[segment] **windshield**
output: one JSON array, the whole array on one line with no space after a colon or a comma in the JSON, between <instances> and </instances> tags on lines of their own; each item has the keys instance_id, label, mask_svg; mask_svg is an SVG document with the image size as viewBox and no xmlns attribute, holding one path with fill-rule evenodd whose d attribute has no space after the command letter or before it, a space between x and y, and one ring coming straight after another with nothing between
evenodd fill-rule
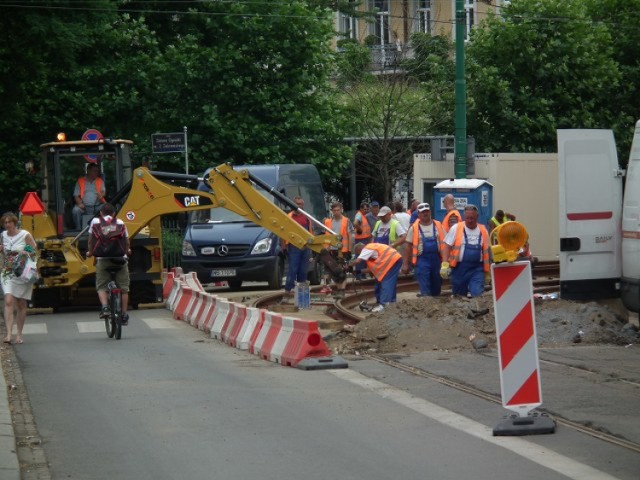
<instances>
[{"instance_id":1,"label":"windshield","mask_svg":"<svg viewBox=\"0 0 640 480\"><path fill-rule=\"evenodd\" d=\"M191 212L190 221L191 224L229 223L238 222L250 222L246 218L222 207L196 211ZM263 189L256 188L256 190L266 198L280 207L280 204L275 201L274 197Z\"/></svg>"}]
</instances>

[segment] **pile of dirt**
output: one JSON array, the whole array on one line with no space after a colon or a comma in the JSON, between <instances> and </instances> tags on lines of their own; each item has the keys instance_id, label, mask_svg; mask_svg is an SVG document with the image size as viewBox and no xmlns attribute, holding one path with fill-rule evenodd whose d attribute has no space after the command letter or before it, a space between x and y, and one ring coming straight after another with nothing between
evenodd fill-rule
<instances>
[{"instance_id":1,"label":"pile of dirt","mask_svg":"<svg viewBox=\"0 0 640 480\"><path fill-rule=\"evenodd\" d=\"M327 337L327 344L336 354L371 353L407 353L431 350L450 351L450 350L496 348L496 336L492 294L488 292L482 296L474 299L447 296L402 299L386 308L383 312L369 314L365 320L355 325L348 325L341 331ZM622 345L640 342L640 337L636 328L628 322L625 311L616 304L602 304L594 302L583 303L551 298L535 300L535 311L538 346L543 347L577 344L589 345L598 344L609 344Z\"/></svg>"}]
</instances>

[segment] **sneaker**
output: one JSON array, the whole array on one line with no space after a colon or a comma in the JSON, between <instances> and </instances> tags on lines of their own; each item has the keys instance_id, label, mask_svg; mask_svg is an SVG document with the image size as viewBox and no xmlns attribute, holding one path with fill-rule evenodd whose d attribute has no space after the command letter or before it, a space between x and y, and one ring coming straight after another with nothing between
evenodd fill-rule
<instances>
[{"instance_id":1,"label":"sneaker","mask_svg":"<svg viewBox=\"0 0 640 480\"><path fill-rule=\"evenodd\" d=\"M124 313L121 320L121 324L125 326L128 325L129 316L128 313Z\"/></svg>"},{"instance_id":2,"label":"sneaker","mask_svg":"<svg viewBox=\"0 0 640 480\"><path fill-rule=\"evenodd\" d=\"M378 305L371 310L374 313L378 313L384 311L384 306L382 305Z\"/></svg>"},{"instance_id":3,"label":"sneaker","mask_svg":"<svg viewBox=\"0 0 640 480\"><path fill-rule=\"evenodd\" d=\"M425 297L428 295L426 294L419 293L415 295L417 296L415 297L420 298Z\"/></svg>"},{"instance_id":4,"label":"sneaker","mask_svg":"<svg viewBox=\"0 0 640 480\"><path fill-rule=\"evenodd\" d=\"M108 306L103 306L100 312L99 317L102 319L108 318L110 315L110 310Z\"/></svg>"}]
</instances>

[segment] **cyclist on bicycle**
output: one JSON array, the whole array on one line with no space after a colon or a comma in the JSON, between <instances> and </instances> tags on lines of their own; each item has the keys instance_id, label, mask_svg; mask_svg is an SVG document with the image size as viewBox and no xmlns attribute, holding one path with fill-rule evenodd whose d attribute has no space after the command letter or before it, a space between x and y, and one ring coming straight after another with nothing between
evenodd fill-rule
<instances>
[{"instance_id":1,"label":"cyclist on bicycle","mask_svg":"<svg viewBox=\"0 0 640 480\"><path fill-rule=\"evenodd\" d=\"M115 279L122 292L122 325L127 325L129 317L127 312L128 306L130 280L127 262L128 257L131 253L128 233L123 221L115 217L115 209L113 205L105 202L100 211L100 216L93 219L90 225L87 256L96 258L96 289L101 305L100 318L107 318L110 314L110 309L108 305L108 298L107 287L111 277L108 267L121 267L115 274ZM110 226L114 222L123 234L123 239L112 238L114 243L121 241L122 245L119 251L114 255L104 255L104 251L97 247L97 243L102 242L100 230L104 225Z\"/></svg>"}]
</instances>

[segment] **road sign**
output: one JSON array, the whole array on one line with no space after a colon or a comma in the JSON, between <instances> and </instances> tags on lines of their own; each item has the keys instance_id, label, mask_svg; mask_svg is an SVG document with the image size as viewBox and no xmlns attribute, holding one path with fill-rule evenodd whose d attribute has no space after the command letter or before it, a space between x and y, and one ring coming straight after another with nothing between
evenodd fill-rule
<instances>
[{"instance_id":1,"label":"road sign","mask_svg":"<svg viewBox=\"0 0 640 480\"><path fill-rule=\"evenodd\" d=\"M186 150L186 136L184 132L179 132L175 133L159 133L151 135L152 153L184 153Z\"/></svg>"},{"instance_id":2,"label":"road sign","mask_svg":"<svg viewBox=\"0 0 640 480\"><path fill-rule=\"evenodd\" d=\"M89 129L82 134L81 140L86 141L90 141L101 140L104 138L101 132L95 129ZM89 162L93 163L97 163L99 157L96 155L85 155L84 158Z\"/></svg>"},{"instance_id":3,"label":"road sign","mask_svg":"<svg viewBox=\"0 0 640 480\"><path fill-rule=\"evenodd\" d=\"M37 193L35 192L27 192L21 204L19 209L22 215L37 215L45 212L45 208Z\"/></svg>"},{"instance_id":4,"label":"road sign","mask_svg":"<svg viewBox=\"0 0 640 480\"><path fill-rule=\"evenodd\" d=\"M531 266L529 262L506 263L492 264L491 269L500 372L501 390L503 406L517 414L502 422L493 430L494 435L523 435L553 433L555 429L555 422L548 417L528 413L542 403L540 376L531 273Z\"/></svg>"}]
</instances>

